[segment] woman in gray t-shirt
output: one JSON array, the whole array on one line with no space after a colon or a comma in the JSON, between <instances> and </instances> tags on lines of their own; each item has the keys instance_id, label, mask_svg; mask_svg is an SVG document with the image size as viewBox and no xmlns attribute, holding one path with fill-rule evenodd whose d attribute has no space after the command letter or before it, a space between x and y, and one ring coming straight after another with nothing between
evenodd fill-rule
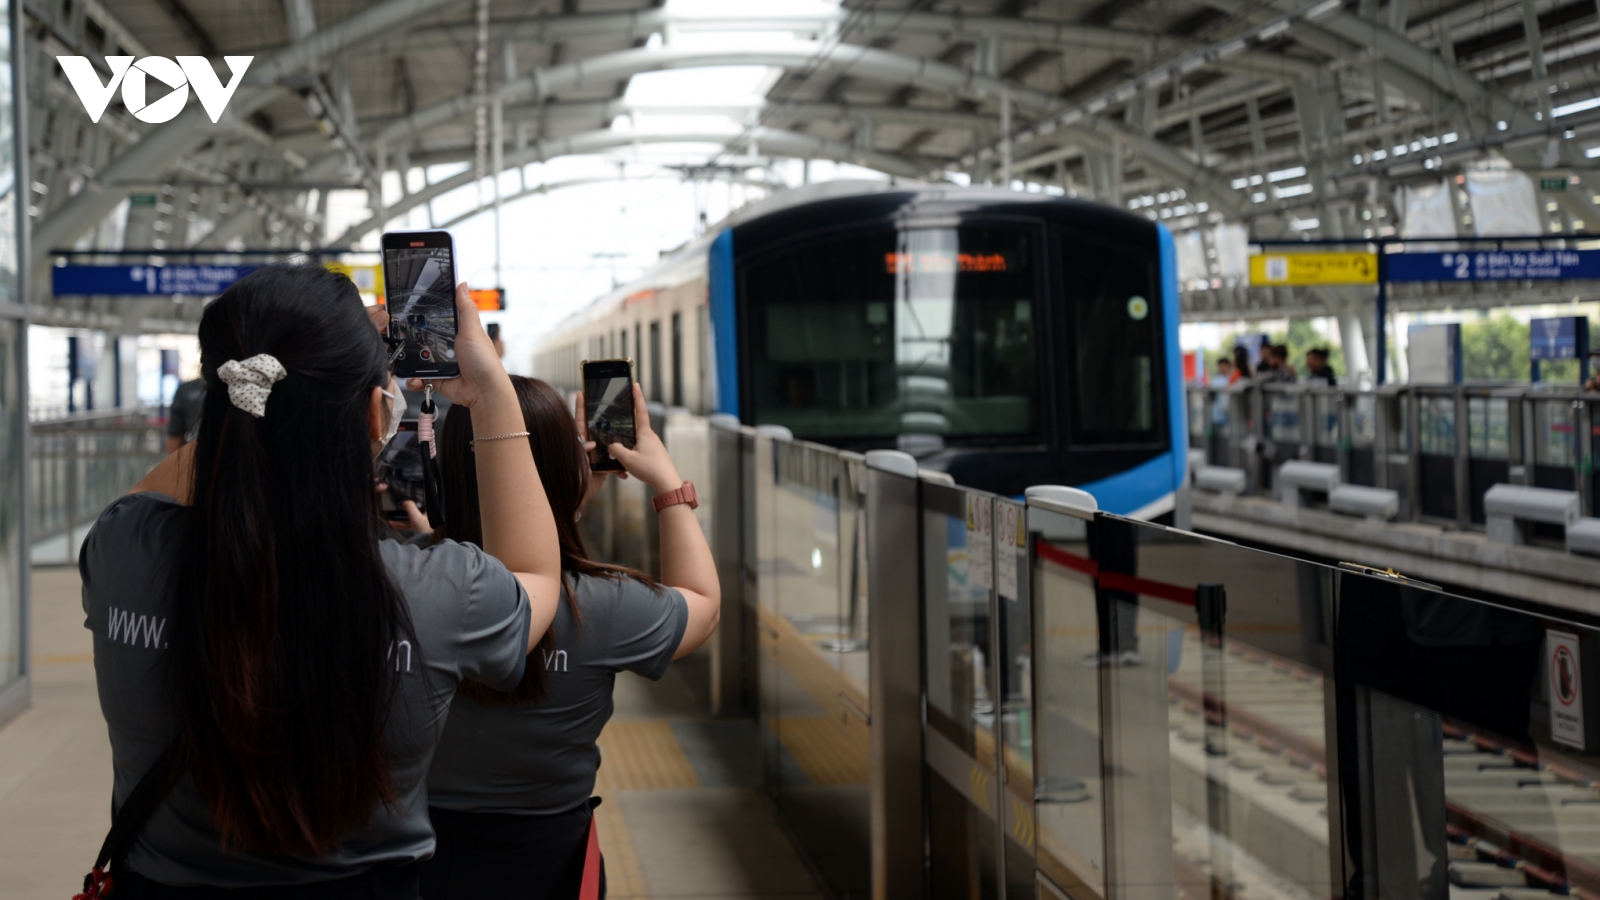
<instances>
[{"instance_id":1,"label":"woman in gray t-shirt","mask_svg":"<svg viewBox=\"0 0 1600 900\"><path fill-rule=\"evenodd\" d=\"M577 523L581 506L600 481L591 472L579 429L560 394L544 382L512 376L556 523L567 590L549 633L530 657L520 685L503 692L466 684L457 694L429 778L429 811L439 839L435 857L422 865L422 889L428 900L513 896L521 898L576 898L591 817L590 796L601 760L596 741L611 713L614 676L625 669L655 680L663 675L669 662L698 648L717 626L720 592L711 552L688 502L672 502L692 493L651 428L641 392L634 386L637 429L635 449L612 445L608 451L663 499L660 510L661 584L637 572L589 560ZM474 416L453 412L445 427L441 446L448 528L460 541L476 541L475 527Z\"/></svg>"},{"instance_id":2,"label":"woman in gray t-shirt","mask_svg":"<svg viewBox=\"0 0 1600 900\"><path fill-rule=\"evenodd\" d=\"M425 780L453 693L464 680L509 689L523 678L526 655L549 626L559 600L560 564L554 523L525 441L496 441L481 448L483 540L475 546L446 541L424 550L384 539L373 490L374 456L396 424L398 395L382 342L349 279L314 266L264 268L242 279L206 308L199 329L206 403L197 440L174 453L99 517L80 553L86 626L94 632L96 679L113 749L115 811L159 760L172 760L163 795L125 859L112 860L116 900L217 895L211 888L246 888L238 897L416 898L417 861L431 854L434 840L426 812ZM457 296L461 377L439 387L495 434L522 430L518 402L463 284Z\"/></svg>"}]
</instances>

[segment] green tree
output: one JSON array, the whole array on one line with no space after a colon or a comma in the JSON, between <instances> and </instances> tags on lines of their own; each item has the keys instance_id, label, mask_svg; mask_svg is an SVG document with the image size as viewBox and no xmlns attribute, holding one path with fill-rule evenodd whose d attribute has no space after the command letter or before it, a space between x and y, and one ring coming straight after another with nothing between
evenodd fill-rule
<instances>
[{"instance_id":1,"label":"green tree","mask_svg":"<svg viewBox=\"0 0 1600 900\"><path fill-rule=\"evenodd\" d=\"M1473 322L1461 323L1462 359L1463 376L1467 379L1518 382L1527 382L1530 372L1529 349L1529 325L1503 314Z\"/></svg>"}]
</instances>

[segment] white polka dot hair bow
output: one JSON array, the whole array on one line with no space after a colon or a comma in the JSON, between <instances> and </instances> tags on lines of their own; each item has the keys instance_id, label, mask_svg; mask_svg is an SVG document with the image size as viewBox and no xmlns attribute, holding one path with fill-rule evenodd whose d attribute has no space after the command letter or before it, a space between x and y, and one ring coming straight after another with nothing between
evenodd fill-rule
<instances>
[{"instance_id":1,"label":"white polka dot hair bow","mask_svg":"<svg viewBox=\"0 0 1600 900\"><path fill-rule=\"evenodd\" d=\"M266 403L273 385L287 376L287 371L273 355L262 353L241 361L229 360L218 368L218 377L228 385L229 398L233 405L256 418L264 417Z\"/></svg>"}]
</instances>

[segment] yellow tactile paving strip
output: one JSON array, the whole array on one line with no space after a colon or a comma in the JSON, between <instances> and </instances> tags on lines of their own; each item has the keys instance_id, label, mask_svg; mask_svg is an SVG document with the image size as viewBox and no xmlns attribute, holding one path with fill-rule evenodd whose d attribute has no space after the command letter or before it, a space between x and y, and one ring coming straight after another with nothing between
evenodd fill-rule
<instances>
[{"instance_id":1,"label":"yellow tactile paving strip","mask_svg":"<svg viewBox=\"0 0 1600 900\"><path fill-rule=\"evenodd\" d=\"M598 774L615 790L649 790L695 788L700 787L698 779L669 723L657 721L614 722L607 724L598 741L602 756L602 764Z\"/></svg>"},{"instance_id":2,"label":"yellow tactile paving strip","mask_svg":"<svg viewBox=\"0 0 1600 900\"><path fill-rule=\"evenodd\" d=\"M596 811L596 824L607 873L607 896L616 900L646 900L649 896L647 885L620 803L619 791L700 787L699 782L669 723L614 721L607 724L598 741L602 755L602 764L597 773L595 792L604 801Z\"/></svg>"},{"instance_id":3,"label":"yellow tactile paving strip","mask_svg":"<svg viewBox=\"0 0 1600 900\"><path fill-rule=\"evenodd\" d=\"M782 744L813 784L824 785L867 784L870 777L868 748L851 740L851 733L829 717L780 717L774 725Z\"/></svg>"}]
</instances>

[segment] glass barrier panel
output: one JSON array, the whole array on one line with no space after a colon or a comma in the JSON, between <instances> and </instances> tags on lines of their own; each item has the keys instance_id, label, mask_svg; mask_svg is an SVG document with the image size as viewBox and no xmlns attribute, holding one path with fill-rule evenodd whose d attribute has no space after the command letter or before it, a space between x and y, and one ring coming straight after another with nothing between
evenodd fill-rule
<instances>
[{"instance_id":1,"label":"glass barrier panel","mask_svg":"<svg viewBox=\"0 0 1600 900\"><path fill-rule=\"evenodd\" d=\"M24 545L21 512L24 508L23 483L23 459L26 404L23 369L25 329L19 320L0 319L0 690L4 690L21 675L23 646L22 619L22 589L28 563L28 549Z\"/></svg>"},{"instance_id":2,"label":"glass barrier panel","mask_svg":"<svg viewBox=\"0 0 1600 900\"><path fill-rule=\"evenodd\" d=\"M1359 394L1350 401L1350 414L1351 424L1350 447L1366 449L1373 447L1376 441L1377 407L1377 397L1372 394Z\"/></svg>"},{"instance_id":3,"label":"glass barrier panel","mask_svg":"<svg viewBox=\"0 0 1600 900\"><path fill-rule=\"evenodd\" d=\"M1455 520L1457 516L1455 458L1457 450L1457 430L1455 396L1423 395L1418 397L1418 408L1419 492L1422 514L1438 519Z\"/></svg>"},{"instance_id":4,"label":"glass barrier panel","mask_svg":"<svg viewBox=\"0 0 1600 900\"><path fill-rule=\"evenodd\" d=\"M1532 400L1534 433L1534 486L1571 490L1576 486L1576 465L1579 453L1577 411L1573 409L1572 401L1564 398Z\"/></svg>"},{"instance_id":5,"label":"glass barrier panel","mask_svg":"<svg viewBox=\"0 0 1600 900\"><path fill-rule=\"evenodd\" d=\"M1033 566L1035 699L1034 772L1037 865L1041 873L1073 897L1106 898L1105 791L1101 754L1102 721L1101 692L1095 673L1102 655L1095 586L1089 567L1078 562L1088 557L1088 522L1031 506L1027 511L1030 538L1061 551L1060 556L1036 549Z\"/></svg>"},{"instance_id":6,"label":"glass barrier panel","mask_svg":"<svg viewBox=\"0 0 1600 900\"><path fill-rule=\"evenodd\" d=\"M1276 392L1267 392L1269 436L1274 441L1288 443L1301 441L1299 395L1294 393Z\"/></svg>"},{"instance_id":7,"label":"glass barrier panel","mask_svg":"<svg viewBox=\"0 0 1600 900\"><path fill-rule=\"evenodd\" d=\"M1188 394L1188 423L1192 446L1200 448L1206 431L1208 419L1207 415L1208 395L1204 390L1190 390Z\"/></svg>"},{"instance_id":8,"label":"glass barrier panel","mask_svg":"<svg viewBox=\"0 0 1600 900\"><path fill-rule=\"evenodd\" d=\"M1315 415L1313 438L1316 445L1328 448L1337 448L1340 440L1340 417L1339 412L1342 396L1331 393L1317 393L1312 398Z\"/></svg>"},{"instance_id":9,"label":"glass barrier panel","mask_svg":"<svg viewBox=\"0 0 1600 900\"><path fill-rule=\"evenodd\" d=\"M1103 831L1110 893L1118 897L1265 897L1310 900L1335 896L1328 814L1330 789L1324 752L1325 670L1331 659L1332 569L1140 522L1099 515L1078 540L1037 535L1036 608L1048 651L1040 654L1041 725L1038 732L1040 869L1049 877L1075 875L1054 847L1082 848L1068 842L1072 803L1048 804L1042 791L1053 766L1065 766L1068 749L1086 745L1085 735L1103 735L1101 760L1080 751L1078 766L1091 762L1100 779L1082 779L1076 803L1103 802L1103 815L1088 806L1077 818ZM1078 718L1094 705L1096 732L1058 728L1064 697L1075 695ZM1170 841L1151 840L1154 834L1171 834Z\"/></svg>"},{"instance_id":10,"label":"glass barrier panel","mask_svg":"<svg viewBox=\"0 0 1600 900\"><path fill-rule=\"evenodd\" d=\"M778 738L777 801L788 823L831 888L842 895L870 892L868 697L866 691L866 644L860 637L851 637L849 588L852 578L860 579L858 493L851 482L851 472L839 452L813 443L772 441L774 468L772 496L773 610L763 610L764 639L771 655L777 709L766 725Z\"/></svg>"},{"instance_id":11,"label":"glass barrier panel","mask_svg":"<svg viewBox=\"0 0 1600 900\"><path fill-rule=\"evenodd\" d=\"M1501 397L1469 397L1467 401L1468 419L1468 482L1469 516L1472 521L1480 524L1485 521L1483 495L1492 485L1510 482L1510 461L1511 439L1509 400Z\"/></svg>"},{"instance_id":12,"label":"glass barrier panel","mask_svg":"<svg viewBox=\"0 0 1600 900\"><path fill-rule=\"evenodd\" d=\"M1600 668L1600 629L1561 615L1532 613L1450 595L1426 585L1340 573L1337 612L1339 777L1350 870L1345 895L1400 898L1501 896L1506 897L1593 896L1600 888L1600 769L1593 752L1600 746L1600 709L1596 709L1595 675Z\"/></svg>"}]
</instances>

